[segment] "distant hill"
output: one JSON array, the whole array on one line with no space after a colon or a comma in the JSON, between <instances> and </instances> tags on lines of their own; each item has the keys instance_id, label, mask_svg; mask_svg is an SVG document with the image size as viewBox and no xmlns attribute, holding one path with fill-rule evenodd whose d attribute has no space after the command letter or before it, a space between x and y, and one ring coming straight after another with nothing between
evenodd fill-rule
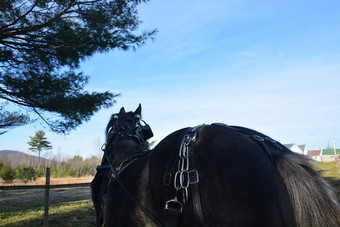
<instances>
[{"instance_id":1,"label":"distant hill","mask_svg":"<svg viewBox=\"0 0 340 227\"><path fill-rule=\"evenodd\" d=\"M33 166L39 166L39 163L43 166L45 162L49 161L48 160L44 158L40 158L40 162L39 159L39 157L34 155L30 155L19 151L9 150L1 150L0 153L0 161L1 159L4 163L8 163L14 168L21 164L25 163L26 165Z\"/></svg>"}]
</instances>

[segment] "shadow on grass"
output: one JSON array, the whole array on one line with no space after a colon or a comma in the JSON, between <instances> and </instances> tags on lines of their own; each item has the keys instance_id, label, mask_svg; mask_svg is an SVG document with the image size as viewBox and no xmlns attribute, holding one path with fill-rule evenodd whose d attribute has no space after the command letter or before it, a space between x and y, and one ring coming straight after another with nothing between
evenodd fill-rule
<instances>
[{"instance_id":1,"label":"shadow on grass","mask_svg":"<svg viewBox=\"0 0 340 227\"><path fill-rule=\"evenodd\" d=\"M22 190L4 191L0 191L0 213L7 212L25 212L32 209L44 209L44 199L45 193L44 189L35 189L31 190ZM91 195L90 188L86 187L82 188L74 188L54 189L50 190L50 199L48 204L56 206L63 204L65 202L79 201L80 200L91 199Z\"/></svg>"},{"instance_id":2,"label":"shadow on grass","mask_svg":"<svg viewBox=\"0 0 340 227\"><path fill-rule=\"evenodd\" d=\"M90 188L85 187L83 188L74 188L54 189L50 191L49 226L95 226L95 212L91 198ZM16 190L12 191L0 191L0 226L43 226L44 202L44 190Z\"/></svg>"},{"instance_id":3,"label":"shadow on grass","mask_svg":"<svg viewBox=\"0 0 340 227\"><path fill-rule=\"evenodd\" d=\"M82 201L67 202L61 203L58 205L54 205L56 204L50 206L48 226L66 226L64 227L73 226L80 226L84 227L96 225L95 215L95 211L91 200L80 200ZM43 217L44 207L39 207L41 208L28 209L19 212L23 215L15 216L15 213L12 219L9 221L4 220L4 223L0 224L2 226L11 226L16 227L23 226L32 227L39 226L43 226Z\"/></svg>"}]
</instances>

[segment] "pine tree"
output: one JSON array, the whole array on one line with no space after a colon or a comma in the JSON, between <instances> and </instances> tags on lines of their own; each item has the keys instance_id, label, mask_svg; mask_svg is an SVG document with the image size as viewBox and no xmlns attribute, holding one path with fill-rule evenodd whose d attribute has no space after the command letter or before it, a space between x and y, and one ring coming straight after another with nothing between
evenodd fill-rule
<instances>
[{"instance_id":1,"label":"pine tree","mask_svg":"<svg viewBox=\"0 0 340 227\"><path fill-rule=\"evenodd\" d=\"M11 166L9 163L5 163L5 165L4 163L0 169L0 178L1 178L6 182L12 182L15 178L15 171Z\"/></svg>"},{"instance_id":2,"label":"pine tree","mask_svg":"<svg viewBox=\"0 0 340 227\"><path fill-rule=\"evenodd\" d=\"M36 119L41 119L54 131L58 133L65 133L73 129L85 121L89 120L91 116L101 108L113 106L116 95L110 92L89 92L83 89L88 82L88 76L83 74L79 69L81 62L95 54L117 49L123 50L134 49L143 45L148 39L152 39L156 31L137 32L140 21L137 15L137 5L145 0L11 0L1 0L0 7L0 113L0 130L6 130L12 127L26 124ZM13 109L13 107L19 107L18 111L11 112L5 112ZM20 109L23 109L29 113L23 113Z\"/></svg>"},{"instance_id":3,"label":"pine tree","mask_svg":"<svg viewBox=\"0 0 340 227\"><path fill-rule=\"evenodd\" d=\"M45 132L41 130L40 130L36 132L34 137L30 137L31 141L28 142L29 146L30 144L30 148L29 148L31 151L38 152L39 158L39 166L40 164L40 155L42 150L48 150L52 149L51 143L47 141L47 139L45 136Z\"/></svg>"}]
</instances>

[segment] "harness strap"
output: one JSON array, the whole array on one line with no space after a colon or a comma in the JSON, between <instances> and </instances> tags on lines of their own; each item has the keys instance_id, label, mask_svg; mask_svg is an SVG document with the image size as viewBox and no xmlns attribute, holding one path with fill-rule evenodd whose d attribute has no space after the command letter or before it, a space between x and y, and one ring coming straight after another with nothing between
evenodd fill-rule
<instances>
[{"instance_id":1,"label":"harness strap","mask_svg":"<svg viewBox=\"0 0 340 227\"><path fill-rule=\"evenodd\" d=\"M180 216L182 212L182 205L175 197L175 199L167 201L166 204L164 211L165 211L165 217L166 221L164 227L177 227L179 222Z\"/></svg>"},{"instance_id":2,"label":"harness strap","mask_svg":"<svg viewBox=\"0 0 340 227\"><path fill-rule=\"evenodd\" d=\"M266 146L266 141L270 142L271 143L275 146L281 150L283 149L278 145L277 141L274 140L268 137L263 137L259 135L254 131L253 130L249 131L249 129L237 126L230 126L223 124L218 123L214 123L214 125L218 125L228 127L245 136L252 139L256 140L257 144L262 148L270 160L275 166L275 158L274 160L273 154L271 150L270 151L267 145Z\"/></svg>"},{"instance_id":3,"label":"harness strap","mask_svg":"<svg viewBox=\"0 0 340 227\"><path fill-rule=\"evenodd\" d=\"M275 163L272 153L269 149L267 145L265 144L265 140L261 137L257 135L253 135L253 138L258 141L259 144L262 149L264 150L271 161L271 162L275 164Z\"/></svg>"},{"instance_id":4,"label":"harness strap","mask_svg":"<svg viewBox=\"0 0 340 227\"><path fill-rule=\"evenodd\" d=\"M160 221L142 204L127 190L122 182L118 176L116 178L120 186L123 190L128 196L141 210L150 220L152 220L155 225L161 227L162 225Z\"/></svg>"},{"instance_id":5,"label":"harness strap","mask_svg":"<svg viewBox=\"0 0 340 227\"><path fill-rule=\"evenodd\" d=\"M112 173L112 177L116 179L119 185L122 189L127 195L141 210L149 219L153 221L155 225L161 227L162 225L160 221L142 204L128 191L121 180L120 180L118 172L111 164L108 156L106 152L105 156L110 164L109 165L111 169Z\"/></svg>"},{"instance_id":6,"label":"harness strap","mask_svg":"<svg viewBox=\"0 0 340 227\"><path fill-rule=\"evenodd\" d=\"M194 212L195 218L195 222L197 227L204 227L205 225L202 209L201 201L200 197L198 181L200 180L196 179L191 185L191 191L193 203ZM192 155L191 159L189 160L192 167L195 171L195 155Z\"/></svg>"}]
</instances>

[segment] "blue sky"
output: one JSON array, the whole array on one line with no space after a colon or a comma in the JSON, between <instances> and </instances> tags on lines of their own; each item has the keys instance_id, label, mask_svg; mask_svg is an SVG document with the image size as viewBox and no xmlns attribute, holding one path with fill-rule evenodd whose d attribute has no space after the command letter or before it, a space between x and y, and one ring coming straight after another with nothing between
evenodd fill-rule
<instances>
[{"instance_id":1,"label":"blue sky","mask_svg":"<svg viewBox=\"0 0 340 227\"><path fill-rule=\"evenodd\" d=\"M156 27L159 31L154 42L150 41L139 50L126 52L118 51L97 55L83 63L81 69L91 77L87 90L95 91L110 91L121 94L113 108L101 110L87 122L68 135L62 136L47 132L47 139L52 142L53 149L49 157L59 153L64 157L76 155L88 156L100 154L98 147L104 140L104 130L111 114L117 112L123 106L128 110L133 110L142 102L144 120L150 124L155 134L154 140L159 141L174 130L203 123L222 122L227 124L245 126L262 132L283 143L306 144L309 149L325 148L328 144L332 145L334 136L338 147L340 147L340 62L340 2L336 0L312 1L253 1L249 0L177 1L152 0L139 6L139 14L142 22L140 30L150 30ZM43 124L36 123L31 125L16 128L1 136L0 150L9 149L27 152L29 136L33 136L36 130L45 129Z\"/></svg>"}]
</instances>

